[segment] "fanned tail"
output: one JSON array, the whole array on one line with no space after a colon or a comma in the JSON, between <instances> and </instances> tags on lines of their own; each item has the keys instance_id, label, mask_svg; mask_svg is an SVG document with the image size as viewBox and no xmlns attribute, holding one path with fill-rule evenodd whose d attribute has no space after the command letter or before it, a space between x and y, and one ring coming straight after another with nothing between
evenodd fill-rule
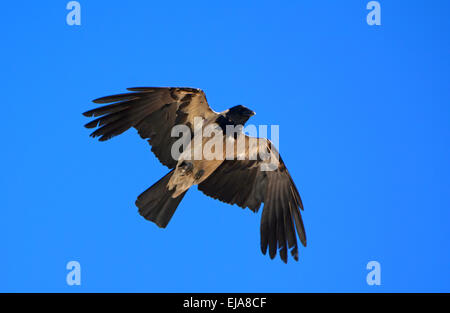
<instances>
[{"instance_id":1,"label":"fanned tail","mask_svg":"<svg viewBox=\"0 0 450 313\"><path fill-rule=\"evenodd\" d=\"M176 198L172 198L175 189L169 191L167 185L174 171L173 169L166 175L140 195L138 197L136 201L136 205L139 209L139 213L146 219L156 223L159 227L164 228L166 227L173 215L176 209L183 198L186 192L183 193Z\"/></svg>"}]
</instances>

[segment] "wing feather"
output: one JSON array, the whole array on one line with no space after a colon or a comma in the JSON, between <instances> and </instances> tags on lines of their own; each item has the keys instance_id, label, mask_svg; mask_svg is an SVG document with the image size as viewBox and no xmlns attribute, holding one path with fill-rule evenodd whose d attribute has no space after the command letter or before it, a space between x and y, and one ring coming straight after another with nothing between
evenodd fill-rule
<instances>
[{"instance_id":1,"label":"wing feather","mask_svg":"<svg viewBox=\"0 0 450 313\"><path fill-rule=\"evenodd\" d=\"M103 97L94 100L92 102L107 105L87 111L83 115L97 118L85 125L86 128L97 128L90 136L99 137L99 141L105 141L124 132L133 126L143 139L147 139L158 159L169 168L174 168L177 162L171 155L171 146L178 138L171 138L171 129L178 124L184 124L192 128L195 116L207 119L212 118L217 115L208 105L205 94L202 90L188 87L135 87L127 89L132 92Z\"/></svg>"},{"instance_id":2,"label":"wing feather","mask_svg":"<svg viewBox=\"0 0 450 313\"><path fill-rule=\"evenodd\" d=\"M277 166L271 171L263 171L263 165L267 165L268 159L257 158L257 160L225 160L214 173L198 185L198 189L207 195L224 202L237 205L243 208L247 207L256 213L263 202L264 204L261 220L260 232L261 236L261 250L264 255L269 249L269 257L274 258L278 250L282 260L287 263L287 252L290 248L293 259L298 260L298 254L297 235L302 244L306 247L306 236L300 211L303 207L299 193L284 163L268 139L257 139L262 141L263 145L246 145L246 157L255 155L259 152L252 150L264 148L272 155L277 155Z\"/></svg>"}]
</instances>

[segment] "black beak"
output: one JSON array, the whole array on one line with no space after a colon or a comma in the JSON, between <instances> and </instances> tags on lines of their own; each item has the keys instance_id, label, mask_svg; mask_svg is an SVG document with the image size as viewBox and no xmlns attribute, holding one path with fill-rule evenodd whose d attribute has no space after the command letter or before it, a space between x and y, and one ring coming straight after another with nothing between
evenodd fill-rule
<instances>
[{"instance_id":1,"label":"black beak","mask_svg":"<svg viewBox=\"0 0 450 313\"><path fill-rule=\"evenodd\" d=\"M253 111L249 110L247 111L246 111L244 115L248 117L254 116L256 113Z\"/></svg>"}]
</instances>

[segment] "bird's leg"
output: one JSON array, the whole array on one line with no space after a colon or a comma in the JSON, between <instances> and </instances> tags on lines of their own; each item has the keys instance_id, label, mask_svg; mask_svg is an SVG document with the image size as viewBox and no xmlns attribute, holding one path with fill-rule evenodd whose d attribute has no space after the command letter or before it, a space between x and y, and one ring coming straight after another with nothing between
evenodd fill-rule
<instances>
[{"instance_id":1,"label":"bird's leg","mask_svg":"<svg viewBox=\"0 0 450 313\"><path fill-rule=\"evenodd\" d=\"M194 165L192 163L185 160L183 160L179 167L184 173L184 174L188 174L192 173L193 169L194 169Z\"/></svg>"}]
</instances>

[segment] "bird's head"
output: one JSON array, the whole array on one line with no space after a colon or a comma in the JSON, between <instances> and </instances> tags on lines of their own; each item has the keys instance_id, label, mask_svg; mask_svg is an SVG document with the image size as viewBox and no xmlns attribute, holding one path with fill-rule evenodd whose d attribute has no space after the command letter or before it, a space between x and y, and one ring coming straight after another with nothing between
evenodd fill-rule
<instances>
[{"instance_id":1,"label":"bird's head","mask_svg":"<svg viewBox=\"0 0 450 313\"><path fill-rule=\"evenodd\" d=\"M241 105L237 105L229 109L227 113L226 114L227 117L237 125L245 125L245 124L251 116L255 115L255 112Z\"/></svg>"}]
</instances>

